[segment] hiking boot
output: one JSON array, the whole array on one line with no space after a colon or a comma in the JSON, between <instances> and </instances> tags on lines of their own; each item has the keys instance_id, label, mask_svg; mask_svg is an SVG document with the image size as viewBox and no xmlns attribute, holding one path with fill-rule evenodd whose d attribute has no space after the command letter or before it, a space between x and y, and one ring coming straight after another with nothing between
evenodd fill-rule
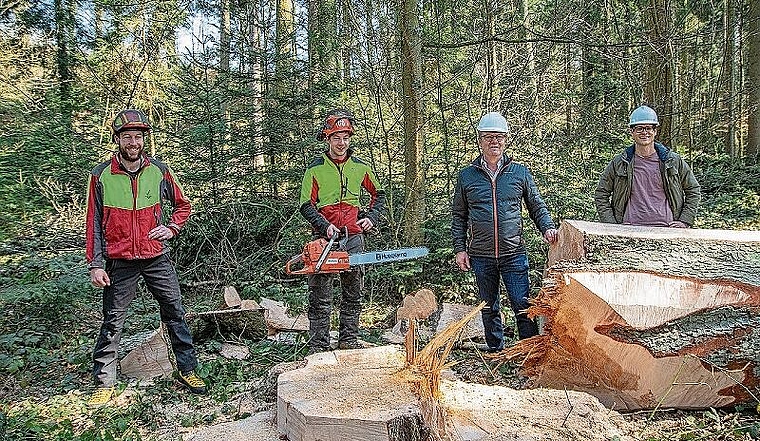
<instances>
[{"instance_id":1,"label":"hiking boot","mask_svg":"<svg viewBox=\"0 0 760 441\"><path fill-rule=\"evenodd\" d=\"M88 401L88 406L94 407L101 406L109 402L115 393L115 387L98 387L91 396Z\"/></svg>"},{"instance_id":2,"label":"hiking boot","mask_svg":"<svg viewBox=\"0 0 760 441\"><path fill-rule=\"evenodd\" d=\"M315 346L317 347L310 347L308 353L308 355L312 355L317 353L326 352L332 350L328 347Z\"/></svg>"},{"instance_id":3,"label":"hiking boot","mask_svg":"<svg viewBox=\"0 0 760 441\"><path fill-rule=\"evenodd\" d=\"M365 346L358 341L355 340L351 341L339 342L339 349L343 350L356 349L365 349Z\"/></svg>"},{"instance_id":4,"label":"hiking boot","mask_svg":"<svg viewBox=\"0 0 760 441\"><path fill-rule=\"evenodd\" d=\"M205 395L207 392L207 388L205 383L194 371L184 372L186 373L178 372L177 375L177 380L181 383L188 388L191 393Z\"/></svg>"}]
</instances>

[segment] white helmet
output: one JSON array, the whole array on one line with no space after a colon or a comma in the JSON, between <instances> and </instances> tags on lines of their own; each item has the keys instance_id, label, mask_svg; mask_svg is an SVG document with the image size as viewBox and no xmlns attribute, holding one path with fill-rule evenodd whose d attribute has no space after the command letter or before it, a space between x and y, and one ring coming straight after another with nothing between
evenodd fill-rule
<instances>
[{"instance_id":1,"label":"white helmet","mask_svg":"<svg viewBox=\"0 0 760 441\"><path fill-rule=\"evenodd\" d=\"M642 124L651 124L655 126L659 126L658 118L656 112L651 108L647 106L643 105L635 109L632 113L631 113L628 126L631 127Z\"/></svg>"},{"instance_id":2,"label":"white helmet","mask_svg":"<svg viewBox=\"0 0 760 441\"><path fill-rule=\"evenodd\" d=\"M493 132L508 133L510 132L508 124L504 116L503 116L498 112L489 112L482 116L477 127L477 132Z\"/></svg>"}]
</instances>

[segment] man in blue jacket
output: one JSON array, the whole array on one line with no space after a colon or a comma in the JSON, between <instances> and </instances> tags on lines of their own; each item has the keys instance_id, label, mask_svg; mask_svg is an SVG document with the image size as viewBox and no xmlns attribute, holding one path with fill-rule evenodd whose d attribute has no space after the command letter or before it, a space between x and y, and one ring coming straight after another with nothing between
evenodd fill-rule
<instances>
[{"instance_id":1,"label":"man in blue jacket","mask_svg":"<svg viewBox=\"0 0 760 441\"><path fill-rule=\"evenodd\" d=\"M538 334L537 325L527 315L529 290L528 261L523 234L521 210L524 201L531 218L549 244L557 241L557 231L529 170L524 166L513 161L504 151L510 132L506 119L499 112L489 112L482 117L478 125L478 143L482 154L459 173L454 195L452 209L452 234L457 266L464 271L472 269L475 275L480 298L488 303L481 313L489 352L497 352L504 348L503 326L500 313L499 278L504 282L516 320L519 338L524 339Z\"/></svg>"}]
</instances>

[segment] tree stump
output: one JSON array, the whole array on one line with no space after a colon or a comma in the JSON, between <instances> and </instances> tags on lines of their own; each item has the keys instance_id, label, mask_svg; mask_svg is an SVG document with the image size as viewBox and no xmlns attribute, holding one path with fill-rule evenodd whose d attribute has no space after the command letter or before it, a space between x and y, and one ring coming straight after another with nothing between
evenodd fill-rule
<instances>
[{"instance_id":1,"label":"tree stump","mask_svg":"<svg viewBox=\"0 0 760 441\"><path fill-rule=\"evenodd\" d=\"M604 408L596 398L584 393L544 389L523 391L497 386L475 385L451 379L442 379L437 405L448 415L446 433L435 432L426 424L420 399L413 391L417 379L404 366L404 353L398 346L320 353L307 357L307 366L280 374L278 378L277 403L277 430L291 441L342 440L363 441L484 440L508 440L527 439L541 441L576 439L588 441L631 440L625 433L625 423L618 413Z\"/></svg>"},{"instance_id":2,"label":"tree stump","mask_svg":"<svg viewBox=\"0 0 760 441\"><path fill-rule=\"evenodd\" d=\"M417 406L417 399L407 381L399 374L404 366L404 353L396 346L384 346L375 348L317 353L308 357L307 367L283 373L278 378L277 418L278 430L293 441L340 440L368 441L421 440L425 438L412 438L408 434L419 433L420 412Z\"/></svg>"},{"instance_id":3,"label":"tree stump","mask_svg":"<svg viewBox=\"0 0 760 441\"><path fill-rule=\"evenodd\" d=\"M630 410L664 407L687 408L719 407L755 400L760 382L760 339L753 335L760 324L760 231L697 230L639 227L564 220L559 231L559 241L550 251L548 277L528 314L547 318L543 335L522 341L502 353L503 359L522 360L522 371L538 386L589 392L610 408Z\"/></svg>"}]
</instances>

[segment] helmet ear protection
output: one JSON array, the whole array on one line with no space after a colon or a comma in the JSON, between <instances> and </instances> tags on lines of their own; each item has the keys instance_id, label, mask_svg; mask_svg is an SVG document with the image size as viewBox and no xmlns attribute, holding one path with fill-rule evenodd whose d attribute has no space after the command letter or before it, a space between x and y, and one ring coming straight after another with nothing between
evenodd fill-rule
<instances>
[{"instance_id":1,"label":"helmet ear protection","mask_svg":"<svg viewBox=\"0 0 760 441\"><path fill-rule=\"evenodd\" d=\"M325 119L323 126L317 134L316 139L320 141L326 140L331 135L340 132L347 132L352 135L354 131L355 120L352 114L348 110L342 109L334 109L328 113L328 115Z\"/></svg>"}]
</instances>

